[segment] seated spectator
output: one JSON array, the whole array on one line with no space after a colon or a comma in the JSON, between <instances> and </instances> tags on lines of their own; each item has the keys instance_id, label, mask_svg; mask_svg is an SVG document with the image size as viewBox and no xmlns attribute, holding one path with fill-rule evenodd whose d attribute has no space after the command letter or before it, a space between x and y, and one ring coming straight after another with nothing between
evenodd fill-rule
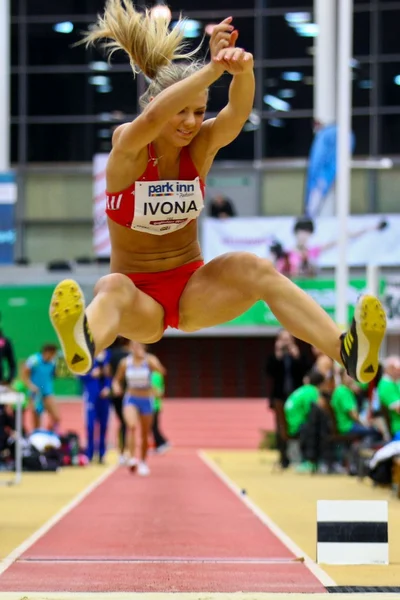
<instances>
[{"instance_id":1,"label":"seated spectator","mask_svg":"<svg viewBox=\"0 0 400 600\"><path fill-rule=\"evenodd\" d=\"M0 326L0 385L2 384L6 385L12 382L16 375L17 369L17 363L15 357L12 341L7 337L3 333ZM5 364L7 364L7 370L4 369ZM0 321L1 319L1 313L0 315Z\"/></svg>"},{"instance_id":2,"label":"seated spectator","mask_svg":"<svg viewBox=\"0 0 400 600\"><path fill-rule=\"evenodd\" d=\"M209 207L209 216L216 218L223 218L232 217L236 216L236 211L233 204L231 200L220 193L211 200Z\"/></svg>"},{"instance_id":3,"label":"seated spectator","mask_svg":"<svg viewBox=\"0 0 400 600\"><path fill-rule=\"evenodd\" d=\"M333 379L325 379L324 384L320 386L319 395L317 401L312 405L306 422L303 426L300 433L300 445L302 453L303 461L295 471L299 473L308 473L316 471L323 474L336 473L345 473L344 469L337 460L336 453L336 446L332 438L335 431L334 423L332 417L332 413L329 406L331 393L328 388L332 388Z\"/></svg>"},{"instance_id":4,"label":"seated spectator","mask_svg":"<svg viewBox=\"0 0 400 600\"><path fill-rule=\"evenodd\" d=\"M286 418L288 435L293 438L298 435L302 427L306 422L311 409L312 404L317 401L320 393L319 389L324 381L324 376L314 369L308 377L308 383L300 387L291 394L287 399L284 406L285 418Z\"/></svg>"},{"instance_id":5,"label":"seated spectator","mask_svg":"<svg viewBox=\"0 0 400 600\"><path fill-rule=\"evenodd\" d=\"M343 368L339 372L341 382L336 388L332 395L331 405L335 414L338 433L343 435L352 434L357 434L358 437L371 437L371 441L380 439L381 435L375 428L367 426L361 421L358 410L357 394L360 390L359 386L354 380L349 377Z\"/></svg>"},{"instance_id":6,"label":"seated spectator","mask_svg":"<svg viewBox=\"0 0 400 600\"><path fill-rule=\"evenodd\" d=\"M378 384L377 389L380 404L388 410L389 416L391 433L393 440L400 441L400 390L399 386L400 374L400 359L395 356L389 356L384 362L384 373Z\"/></svg>"}]
</instances>

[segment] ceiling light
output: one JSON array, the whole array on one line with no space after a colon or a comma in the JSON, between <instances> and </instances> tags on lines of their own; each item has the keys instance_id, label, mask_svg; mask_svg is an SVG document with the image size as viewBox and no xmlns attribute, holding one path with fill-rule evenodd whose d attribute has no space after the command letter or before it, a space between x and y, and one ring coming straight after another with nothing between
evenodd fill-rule
<instances>
[{"instance_id":1,"label":"ceiling light","mask_svg":"<svg viewBox=\"0 0 400 600\"><path fill-rule=\"evenodd\" d=\"M400 86L400 75L396 75L394 78L394 83L399 86Z\"/></svg>"},{"instance_id":2,"label":"ceiling light","mask_svg":"<svg viewBox=\"0 0 400 600\"><path fill-rule=\"evenodd\" d=\"M291 107L291 105L287 102L286 102L275 96L267 94L263 98L264 103L270 106L274 109L280 111L289 111Z\"/></svg>"},{"instance_id":3,"label":"ceiling light","mask_svg":"<svg viewBox=\"0 0 400 600\"><path fill-rule=\"evenodd\" d=\"M172 28L178 25L180 29L182 29L185 38L194 38L199 37L200 33L201 24L199 21L191 19L187 19L181 22L177 21L171 23Z\"/></svg>"},{"instance_id":4,"label":"ceiling light","mask_svg":"<svg viewBox=\"0 0 400 600\"><path fill-rule=\"evenodd\" d=\"M53 25L53 30L58 33L68 34L72 32L74 30L74 26L72 22L68 21L64 22L60 22Z\"/></svg>"},{"instance_id":5,"label":"ceiling light","mask_svg":"<svg viewBox=\"0 0 400 600\"><path fill-rule=\"evenodd\" d=\"M317 24L315 23L302 23L304 24L296 25L295 27L297 34L302 37L316 37L318 34L319 28Z\"/></svg>"},{"instance_id":6,"label":"ceiling light","mask_svg":"<svg viewBox=\"0 0 400 600\"><path fill-rule=\"evenodd\" d=\"M308 12L291 12L285 14L285 19L288 24L292 27L294 27L297 25L310 22L311 18L311 14Z\"/></svg>"},{"instance_id":7,"label":"ceiling light","mask_svg":"<svg viewBox=\"0 0 400 600\"><path fill-rule=\"evenodd\" d=\"M302 81L304 75L300 72L292 71L282 72L281 78L285 81L297 82Z\"/></svg>"},{"instance_id":8,"label":"ceiling light","mask_svg":"<svg viewBox=\"0 0 400 600\"><path fill-rule=\"evenodd\" d=\"M278 91L277 95L281 98L289 99L294 97L296 94L295 90L294 89L286 88Z\"/></svg>"},{"instance_id":9,"label":"ceiling light","mask_svg":"<svg viewBox=\"0 0 400 600\"><path fill-rule=\"evenodd\" d=\"M170 21L171 17L171 12L168 6L167 6L163 4L158 4L150 9L150 13L152 17L157 18L164 18Z\"/></svg>"},{"instance_id":10,"label":"ceiling light","mask_svg":"<svg viewBox=\"0 0 400 600\"><path fill-rule=\"evenodd\" d=\"M110 68L110 64L104 61L93 61L89 63L90 70L91 69L95 71L108 71Z\"/></svg>"},{"instance_id":11,"label":"ceiling light","mask_svg":"<svg viewBox=\"0 0 400 600\"><path fill-rule=\"evenodd\" d=\"M105 86L110 85L110 79L108 76L100 75L97 75L89 77L89 82L91 85L100 86Z\"/></svg>"},{"instance_id":12,"label":"ceiling light","mask_svg":"<svg viewBox=\"0 0 400 600\"><path fill-rule=\"evenodd\" d=\"M275 118L273 119L269 119L268 121L268 125L275 127L281 128L285 126L285 121L282 119Z\"/></svg>"},{"instance_id":13,"label":"ceiling light","mask_svg":"<svg viewBox=\"0 0 400 600\"><path fill-rule=\"evenodd\" d=\"M111 85L109 84L104 84L106 85L102 85L96 86L96 91L99 93L110 93L112 90L113 89Z\"/></svg>"}]
</instances>

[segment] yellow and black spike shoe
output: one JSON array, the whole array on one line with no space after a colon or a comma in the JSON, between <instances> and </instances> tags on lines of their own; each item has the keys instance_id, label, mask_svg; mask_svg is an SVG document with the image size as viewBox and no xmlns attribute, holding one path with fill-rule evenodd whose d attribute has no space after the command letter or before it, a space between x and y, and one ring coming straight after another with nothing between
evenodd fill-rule
<instances>
[{"instance_id":1,"label":"yellow and black spike shoe","mask_svg":"<svg viewBox=\"0 0 400 600\"><path fill-rule=\"evenodd\" d=\"M386 315L381 303L375 296L365 294L358 299L355 309L354 316L350 329L341 335L341 358L348 374L354 379L363 383L368 383L374 379L377 373L379 364L379 353L386 329Z\"/></svg>"},{"instance_id":2,"label":"yellow and black spike shoe","mask_svg":"<svg viewBox=\"0 0 400 600\"><path fill-rule=\"evenodd\" d=\"M85 313L85 301L83 293L79 285L73 280L63 280L56 287L53 293L50 305L49 314L51 322L56 332L68 367L71 372L76 375L83 375L90 371L93 365L95 348L93 338L88 326L87 319Z\"/></svg>"}]
</instances>

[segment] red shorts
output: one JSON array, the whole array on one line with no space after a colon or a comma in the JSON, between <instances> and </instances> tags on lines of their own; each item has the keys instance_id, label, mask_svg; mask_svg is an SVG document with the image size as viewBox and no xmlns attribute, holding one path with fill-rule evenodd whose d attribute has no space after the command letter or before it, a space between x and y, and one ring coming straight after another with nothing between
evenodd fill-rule
<instances>
[{"instance_id":1,"label":"red shorts","mask_svg":"<svg viewBox=\"0 0 400 600\"><path fill-rule=\"evenodd\" d=\"M164 311L164 331L168 326L178 329L179 323L179 304L180 298L188 281L194 272L204 265L204 261L195 261L176 268L160 272L150 273L132 273L127 275L137 288L151 297L163 307Z\"/></svg>"}]
</instances>

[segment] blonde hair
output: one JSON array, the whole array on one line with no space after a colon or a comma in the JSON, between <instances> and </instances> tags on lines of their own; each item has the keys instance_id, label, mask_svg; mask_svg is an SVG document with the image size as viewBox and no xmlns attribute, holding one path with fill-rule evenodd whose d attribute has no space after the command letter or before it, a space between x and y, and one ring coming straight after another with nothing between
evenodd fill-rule
<instances>
[{"instance_id":1,"label":"blonde hair","mask_svg":"<svg viewBox=\"0 0 400 600\"><path fill-rule=\"evenodd\" d=\"M196 71L203 66L203 61L192 61L200 46L190 52L184 53L185 47L183 24L185 20L181 17L173 28L169 31L169 18L162 16L154 16L148 8L143 13L136 10L131 0L107 0L103 16L99 16L97 22L84 36L80 43L84 43L88 46L104 39L102 46L106 49L109 60L115 51L123 49L128 55L134 75L141 71L150 81L149 87L139 100L142 108L148 103L151 97L155 96L167 87L183 79ZM175 63L177 59L185 62Z\"/></svg>"}]
</instances>

